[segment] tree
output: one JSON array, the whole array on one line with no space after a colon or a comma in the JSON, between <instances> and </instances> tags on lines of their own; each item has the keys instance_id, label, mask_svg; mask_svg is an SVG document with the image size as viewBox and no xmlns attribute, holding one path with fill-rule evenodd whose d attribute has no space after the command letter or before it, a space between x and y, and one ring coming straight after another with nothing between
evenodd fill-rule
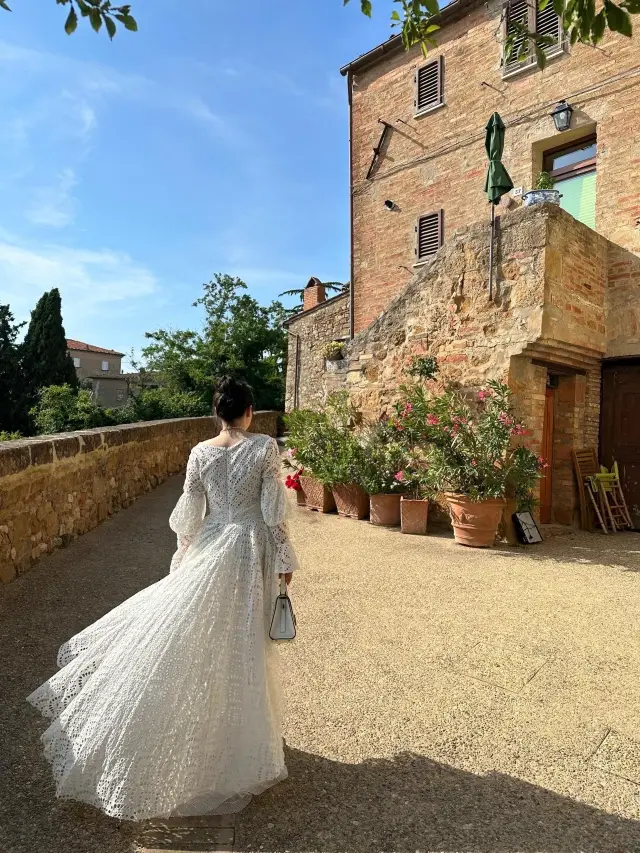
<instances>
[{"instance_id":1,"label":"tree","mask_svg":"<svg viewBox=\"0 0 640 853\"><path fill-rule=\"evenodd\" d=\"M284 404L285 361L287 337L282 325L287 316L286 309L277 301L263 307L251 296L245 293L246 285L240 279L216 273L213 280L203 286L204 295L193 304L203 307L206 314L202 331L170 331L162 329L145 335L153 342L143 350L147 368L161 374L168 388L175 391L194 392L209 408L212 401L214 381L221 375L227 373L243 378L251 384L254 390L257 408L281 409Z\"/></svg>"},{"instance_id":2,"label":"tree","mask_svg":"<svg viewBox=\"0 0 640 853\"><path fill-rule=\"evenodd\" d=\"M107 411L93 402L91 391L84 389L78 390L67 384L46 386L39 391L37 403L30 412L36 427L38 434L53 434L69 431L87 429L113 424L114 422Z\"/></svg>"},{"instance_id":3,"label":"tree","mask_svg":"<svg viewBox=\"0 0 640 853\"><path fill-rule=\"evenodd\" d=\"M341 282L322 282L322 284L326 290L333 292L341 292L348 290L349 284L345 284ZM297 288L285 291L277 295L280 297L278 298L286 296L295 296L299 298L301 305L304 301L304 295L306 288ZM292 310L297 313L299 307Z\"/></svg>"},{"instance_id":4,"label":"tree","mask_svg":"<svg viewBox=\"0 0 640 853\"><path fill-rule=\"evenodd\" d=\"M23 413L28 413L37 402L40 389L54 385L66 385L75 390L79 386L73 362L67 350L66 337L62 321L60 293L57 288L43 294L32 312L28 330L20 350L24 384L22 398Z\"/></svg>"},{"instance_id":5,"label":"tree","mask_svg":"<svg viewBox=\"0 0 640 853\"><path fill-rule=\"evenodd\" d=\"M19 353L17 338L20 330L25 324L16 322L9 305L0 305L0 431L14 432L24 428L25 424L20 416L20 409L19 404L22 386Z\"/></svg>"}]
</instances>

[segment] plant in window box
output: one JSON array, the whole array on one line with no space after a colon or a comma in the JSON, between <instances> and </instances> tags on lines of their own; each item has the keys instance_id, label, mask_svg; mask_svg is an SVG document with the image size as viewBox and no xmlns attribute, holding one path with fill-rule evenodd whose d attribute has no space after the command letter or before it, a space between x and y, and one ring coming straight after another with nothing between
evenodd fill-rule
<instances>
[{"instance_id":1,"label":"plant in window box","mask_svg":"<svg viewBox=\"0 0 640 853\"><path fill-rule=\"evenodd\" d=\"M523 199L525 206L529 206L540 203L550 203L560 205L561 194L555 188L555 180L547 171L541 171L536 180L536 184L534 189L524 194Z\"/></svg>"},{"instance_id":2,"label":"plant in window box","mask_svg":"<svg viewBox=\"0 0 640 853\"><path fill-rule=\"evenodd\" d=\"M457 392L449 390L432 397L421 387L406 389L407 399L405 406L410 407L404 419L404 429L409 430L416 440L422 440L427 448L430 482L436 491L444 494L449 506L456 542L473 547L485 547L493 544L507 498L512 497L522 500L530 493L543 468L543 461L526 447L515 444L516 437L526 434L525 428L512 411L510 389L502 383L491 381L486 388L479 391L473 403Z\"/></svg>"},{"instance_id":3,"label":"plant in window box","mask_svg":"<svg viewBox=\"0 0 640 853\"><path fill-rule=\"evenodd\" d=\"M344 355L344 343L339 341L333 341L326 344L323 350L323 353L325 360L332 362L343 360Z\"/></svg>"}]
</instances>

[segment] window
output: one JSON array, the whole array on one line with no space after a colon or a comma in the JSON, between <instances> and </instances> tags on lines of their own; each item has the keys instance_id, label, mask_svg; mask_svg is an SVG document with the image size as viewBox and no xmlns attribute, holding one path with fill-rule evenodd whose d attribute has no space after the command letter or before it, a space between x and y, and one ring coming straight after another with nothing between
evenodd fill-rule
<instances>
[{"instance_id":1,"label":"window","mask_svg":"<svg viewBox=\"0 0 640 853\"><path fill-rule=\"evenodd\" d=\"M415 228L416 234L416 246L415 250L416 262L420 263L425 261L435 254L443 242L443 210L420 216Z\"/></svg>"},{"instance_id":2,"label":"window","mask_svg":"<svg viewBox=\"0 0 640 853\"><path fill-rule=\"evenodd\" d=\"M108 371L109 369L109 362L107 361L102 361L102 371Z\"/></svg>"},{"instance_id":3,"label":"window","mask_svg":"<svg viewBox=\"0 0 640 853\"><path fill-rule=\"evenodd\" d=\"M524 25L529 32L534 32L541 36L549 37L550 43L540 43L539 46L548 57L556 56L564 50L564 34L562 30L560 18L555 11L551 0L547 4L543 11L538 8L538 0L510 0L505 8L504 41L516 30L516 24ZM525 38L521 35L517 35L514 40L509 57L503 56L503 77L536 65L535 47L531 40ZM524 55L519 54L524 49Z\"/></svg>"},{"instance_id":4,"label":"window","mask_svg":"<svg viewBox=\"0 0 640 853\"><path fill-rule=\"evenodd\" d=\"M73 360L74 366L75 368L79 368L81 365L81 361L79 357L74 357Z\"/></svg>"},{"instance_id":5,"label":"window","mask_svg":"<svg viewBox=\"0 0 640 853\"><path fill-rule=\"evenodd\" d=\"M543 168L556 180L556 188L561 194L560 204L568 213L594 230L595 226L596 178L596 164L597 142L595 135L546 152L543 158Z\"/></svg>"},{"instance_id":6,"label":"window","mask_svg":"<svg viewBox=\"0 0 640 853\"><path fill-rule=\"evenodd\" d=\"M443 56L440 57L421 66L417 69L415 77L415 85L416 93L414 103L416 114L427 112L443 104Z\"/></svg>"}]
</instances>

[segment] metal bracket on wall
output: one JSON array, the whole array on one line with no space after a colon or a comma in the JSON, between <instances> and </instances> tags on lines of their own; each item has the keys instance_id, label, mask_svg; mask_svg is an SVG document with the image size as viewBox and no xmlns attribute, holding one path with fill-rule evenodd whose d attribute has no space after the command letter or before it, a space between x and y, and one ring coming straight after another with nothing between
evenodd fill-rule
<instances>
[{"instance_id":1,"label":"metal bracket on wall","mask_svg":"<svg viewBox=\"0 0 640 853\"><path fill-rule=\"evenodd\" d=\"M378 122L383 125L383 129L377 145L373 149L373 157L365 179L369 180L372 176L373 172L379 160L382 148L387 138L389 132L392 128L392 125L379 118Z\"/></svg>"}]
</instances>

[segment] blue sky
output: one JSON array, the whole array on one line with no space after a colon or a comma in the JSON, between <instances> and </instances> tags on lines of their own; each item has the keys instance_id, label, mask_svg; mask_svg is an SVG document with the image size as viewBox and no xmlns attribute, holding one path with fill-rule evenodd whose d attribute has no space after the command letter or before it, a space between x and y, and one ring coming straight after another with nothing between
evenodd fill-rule
<instances>
[{"instance_id":1,"label":"blue sky","mask_svg":"<svg viewBox=\"0 0 640 853\"><path fill-rule=\"evenodd\" d=\"M347 280L349 273L348 172L348 117L346 84L338 67L389 36L389 2L378 0L371 22L360 13L357 1L343 9L342 0L277 0L249 3L200 0L133 0L133 10L141 30L135 35L121 29L112 43L83 22L71 38L63 32L66 11L52 0L12 0L13 13L0 12L0 303L9 303L18 317L25 320L44 290L60 287L67 336L126 352L144 345L144 331L160 328L195 328L200 314L191 305L215 271L241 276L257 299L266 303L284 289L303 285L311 274L327 280Z\"/></svg>"}]
</instances>

